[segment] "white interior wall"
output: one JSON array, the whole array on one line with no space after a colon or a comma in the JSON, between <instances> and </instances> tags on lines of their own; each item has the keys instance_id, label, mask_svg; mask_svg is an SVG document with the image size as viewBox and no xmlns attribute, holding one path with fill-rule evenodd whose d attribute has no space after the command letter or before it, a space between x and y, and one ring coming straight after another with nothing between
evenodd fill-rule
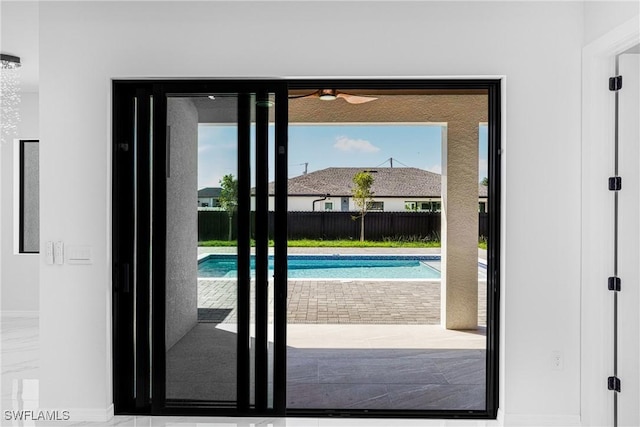
<instances>
[{"instance_id":1,"label":"white interior wall","mask_svg":"<svg viewBox=\"0 0 640 427\"><path fill-rule=\"evenodd\" d=\"M636 0L631 0L627 1L584 1L584 45L587 45L604 35L614 28L622 24L633 16L637 16L640 12L640 2Z\"/></svg>"},{"instance_id":2,"label":"white interior wall","mask_svg":"<svg viewBox=\"0 0 640 427\"><path fill-rule=\"evenodd\" d=\"M14 233L17 223L14 213L17 209L16 183L14 179L16 175L14 144L9 138L0 151L0 270L1 300L0 309L4 314L35 315L39 306L39 255L16 255L17 248L14 244ZM18 73L21 90L21 102L18 107L20 119L15 137L37 139L39 135L39 115L37 86L38 68L38 4L34 2L11 2L1 1L0 6L0 50L4 53L19 55L23 64Z\"/></svg>"},{"instance_id":3,"label":"white interior wall","mask_svg":"<svg viewBox=\"0 0 640 427\"><path fill-rule=\"evenodd\" d=\"M14 159L16 144L11 139L5 143L0 145L1 175L0 201L2 214L0 224L2 237L0 245L1 260L2 266L0 283L2 284L1 307L2 312L25 312L36 313L39 308L39 254L19 254L14 237L14 232L17 225L17 207L16 181L18 174ZM38 93L21 93L21 101L19 107L20 120L16 136L17 139L39 139L39 128Z\"/></svg>"},{"instance_id":4,"label":"white interior wall","mask_svg":"<svg viewBox=\"0 0 640 427\"><path fill-rule=\"evenodd\" d=\"M503 286L501 406L509 416L533 419L543 416L572 421L579 415L579 296L580 130L580 49L582 45L582 4L570 2L546 3L475 2L339 3L290 2L276 3L122 3L50 3L40 4L41 105L42 163L41 207L48 214L42 218L42 240L63 239L93 246L95 263L87 268L41 266L41 404L46 407L82 408L100 415L111 403L110 308L110 79L119 77L370 76L506 75L504 199ZM555 349L563 352L564 370L551 371L549 359ZM539 194L553 210L538 210L529 194ZM332 16L332 31L317 23L317 16ZM331 52L331 61L318 61L317 52ZM535 261L544 259L544 275ZM92 194L89 201L78 194Z\"/></svg>"},{"instance_id":5,"label":"white interior wall","mask_svg":"<svg viewBox=\"0 0 640 427\"><path fill-rule=\"evenodd\" d=\"M43 239L57 235L92 244L98 255L94 265L83 270L64 265L57 273L42 265L43 284L53 289L43 296L43 316L70 326L73 333L43 328L43 346L51 348L57 342L65 355L58 358L53 350L43 354L43 396L53 406L105 409L110 403L109 268L110 235L109 194L109 77L200 76L366 75L506 74L508 78L506 128L509 139L505 177L506 246L510 249L504 267L506 309L503 318L506 339L503 354L509 377L502 376L502 407L513 415L543 411L561 416L575 416L577 347L576 342L576 216L579 198L577 157L578 95L575 85L581 17L576 4L478 4L408 4L400 7L378 4L363 9L358 4L325 6L292 4L283 5L211 4L185 8L172 5L51 4L44 6L42 57L47 66L42 81L44 121L43 136L52 141L42 173L43 186L53 191L42 199L51 213L43 222ZM548 202L559 201L557 222L549 212L534 228L550 239L538 239L526 222L533 219L522 188L544 194ZM610 22L588 1L585 5L585 41L598 36ZM324 16L327 7L341 9L332 35L309 23L311 16ZM547 373L546 354L565 341L565 371L558 373ZM544 255L553 274L541 281L526 262L528 256ZM197 41L225 33L237 36L238 44L222 46ZM334 62L316 62L315 51L326 48L333 52ZM243 28L250 28L267 35L253 42ZM86 164L76 165L65 151L74 149ZM63 64L81 54L87 59L69 68ZM91 204L76 195L83 191L92 193ZM3 277L16 278L18 273L5 274L8 263L3 257ZM84 302L69 311L65 300ZM229 18L207 26L210 16ZM382 34L374 29L380 24L393 30ZM550 184L556 179L566 182L562 190ZM538 323L539 311L534 307L544 307L545 319ZM3 201L3 237L8 209ZM140 17L146 8L154 10L149 18ZM622 5L637 14L637 7L627 2ZM143 23L148 32L138 33L135 26ZM248 54L238 57L233 50L240 47ZM550 30L541 35L535 32L540 25ZM52 384L56 384L59 398L52 397ZM55 163L69 171L56 174ZM545 167L545 176L541 177L537 167ZM166 54L177 55L172 61L166 61ZM306 37L289 37L297 31ZM3 166L3 199L6 192ZM77 219L82 230L73 230ZM339 26L353 19L348 28ZM203 55L210 48L216 55ZM618 10L608 2L607 10ZM81 374L72 374L77 365ZM79 123L74 117L87 117Z\"/></svg>"}]
</instances>

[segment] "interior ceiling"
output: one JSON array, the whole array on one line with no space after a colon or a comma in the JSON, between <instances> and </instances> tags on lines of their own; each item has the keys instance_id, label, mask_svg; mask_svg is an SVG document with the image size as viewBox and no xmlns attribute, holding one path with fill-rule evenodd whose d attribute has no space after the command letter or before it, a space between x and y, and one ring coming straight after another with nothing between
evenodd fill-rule
<instances>
[{"instance_id":1,"label":"interior ceiling","mask_svg":"<svg viewBox=\"0 0 640 427\"><path fill-rule=\"evenodd\" d=\"M330 101L323 101L316 97L289 99L289 123L403 123L438 123L446 121L464 109L464 116L487 122L488 99L486 90L440 90L350 90L346 89L339 92L363 96L372 96L379 99L361 104L351 104L340 98ZM205 96L193 98L193 102L198 110L200 123L237 123L237 97L220 94L213 101ZM316 89L297 89L290 91L290 96L309 95ZM270 120L274 122L274 108L270 108Z\"/></svg>"}]
</instances>

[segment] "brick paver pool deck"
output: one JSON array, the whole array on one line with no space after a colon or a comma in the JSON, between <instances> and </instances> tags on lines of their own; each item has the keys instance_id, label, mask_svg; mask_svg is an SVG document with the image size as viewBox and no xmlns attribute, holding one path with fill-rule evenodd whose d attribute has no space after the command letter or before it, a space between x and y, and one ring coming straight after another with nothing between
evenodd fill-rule
<instances>
[{"instance_id":1,"label":"brick paver pool deck","mask_svg":"<svg viewBox=\"0 0 640 427\"><path fill-rule=\"evenodd\" d=\"M440 323L440 281L404 281L400 280L380 281L355 280L351 281L331 280L288 280L288 291L287 316L289 324L425 324L434 325ZM200 279L198 289L198 308L203 309L212 309L213 317L207 320L205 313L201 315L201 320L220 321L236 323L236 281L228 279ZM486 280L478 281L478 324L482 326L486 325Z\"/></svg>"},{"instance_id":2,"label":"brick paver pool deck","mask_svg":"<svg viewBox=\"0 0 640 427\"><path fill-rule=\"evenodd\" d=\"M287 319L289 324L420 324L435 325L440 323L440 281L366 280L300 280L290 279L288 285ZM198 307L202 309L201 320L232 323L236 323L236 281L232 279L198 279ZM399 248L289 248L289 253L324 254L342 253L375 254L440 254L439 248ZM486 326L486 281L482 277L478 282L478 326ZM234 248L201 248L198 253L218 253L236 249ZM479 250L479 257L486 260L486 251ZM270 282L270 299L272 299L273 284Z\"/></svg>"}]
</instances>

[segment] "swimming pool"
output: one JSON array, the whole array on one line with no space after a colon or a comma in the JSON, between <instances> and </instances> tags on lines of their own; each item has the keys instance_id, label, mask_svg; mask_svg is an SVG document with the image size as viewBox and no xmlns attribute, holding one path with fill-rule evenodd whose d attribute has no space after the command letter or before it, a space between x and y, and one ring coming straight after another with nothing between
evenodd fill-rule
<instances>
[{"instance_id":1,"label":"swimming pool","mask_svg":"<svg viewBox=\"0 0 640 427\"><path fill-rule=\"evenodd\" d=\"M440 271L438 270L440 259L439 255L308 255L288 255L288 277L295 279L440 279ZM200 260L198 264L198 278L235 278L237 274L237 263L235 255L224 255L210 254ZM273 257L269 256L269 276L272 276L273 264ZM254 274L255 259L252 255L251 262L251 273Z\"/></svg>"}]
</instances>

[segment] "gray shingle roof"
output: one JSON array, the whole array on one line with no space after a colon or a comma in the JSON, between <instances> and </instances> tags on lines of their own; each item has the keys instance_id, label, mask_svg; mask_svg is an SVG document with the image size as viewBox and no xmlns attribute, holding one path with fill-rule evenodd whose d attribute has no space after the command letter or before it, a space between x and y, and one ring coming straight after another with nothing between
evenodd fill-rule
<instances>
[{"instance_id":1,"label":"gray shingle roof","mask_svg":"<svg viewBox=\"0 0 640 427\"><path fill-rule=\"evenodd\" d=\"M439 174L416 168L392 168L388 167L366 168L342 168L332 167L288 179L288 191L290 196L315 196L329 194L336 197L343 196L351 196L353 184L352 179L356 173L365 170L370 171L374 177L374 182L372 189L375 197L441 197L441 175ZM487 197L487 187L479 185L479 197ZM269 193L274 195L274 183L269 183Z\"/></svg>"},{"instance_id":2,"label":"gray shingle roof","mask_svg":"<svg viewBox=\"0 0 640 427\"><path fill-rule=\"evenodd\" d=\"M221 192L221 188L217 187L205 187L205 188L198 190L198 198L215 198L219 197Z\"/></svg>"}]
</instances>

